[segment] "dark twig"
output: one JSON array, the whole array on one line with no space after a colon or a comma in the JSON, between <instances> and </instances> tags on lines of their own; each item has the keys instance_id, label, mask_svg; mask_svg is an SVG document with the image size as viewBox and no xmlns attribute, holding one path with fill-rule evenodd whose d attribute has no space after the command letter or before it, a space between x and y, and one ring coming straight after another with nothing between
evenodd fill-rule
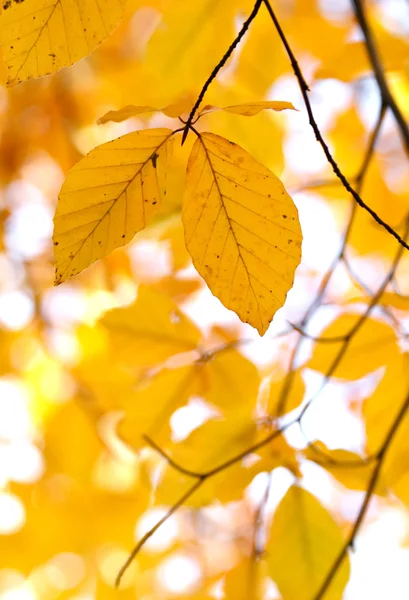
<instances>
[{"instance_id":1,"label":"dark twig","mask_svg":"<svg viewBox=\"0 0 409 600\"><path fill-rule=\"evenodd\" d=\"M167 453L160 448L156 442L146 435L142 435L143 438L149 446L150 446L173 468L177 471L183 474L193 478L199 479L203 479L205 475L185 468L172 459Z\"/></svg>"},{"instance_id":2,"label":"dark twig","mask_svg":"<svg viewBox=\"0 0 409 600\"><path fill-rule=\"evenodd\" d=\"M203 483L205 479L201 478L196 481L180 498L158 522L141 538L128 557L126 561L119 571L115 581L115 586L118 587L123 576L140 550L143 546L161 526L166 521L192 496Z\"/></svg>"},{"instance_id":3,"label":"dark twig","mask_svg":"<svg viewBox=\"0 0 409 600\"><path fill-rule=\"evenodd\" d=\"M398 429L409 409L409 395L408 395L392 424L381 447L376 456L376 464L370 479L366 493L353 527L348 538L338 554L325 579L313 600L322 600L347 555L349 548L353 547L355 539L359 531L367 511L368 507L377 485L385 457Z\"/></svg>"},{"instance_id":4,"label":"dark twig","mask_svg":"<svg viewBox=\"0 0 409 600\"><path fill-rule=\"evenodd\" d=\"M325 375L324 379L317 392L313 394L311 398L305 404L298 417L300 423L308 409L322 391L342 361L354 337L361 328L376 306L380 298L393 277L397 267L402 257L403 251L403 247L399 246L393 262L389 271L368 305L364 313L360 316L355 324L345 335L340 348ZM409 216L408 214L405 234L405 238L408 234L409 222Z\"/></svg>"},{"instance_id":5,"label":"dark twig","mask_svg":"<svg viewBox=\"0 0 409 600\"><path fill-rule=\"evenodd\" d=\"M121 568L115 581L115 585L118 587L124 574L143 546L150 538L161 526L171 516L197 491L206 480L216 475L222 471L239 462L247 456L259 450L284 433L284 431L293 425L297 421L293 421L284 425L279 429L275 430L261 440L255 443L243 451L234 456L230 459L207 471L200 473L186 469L171 459L150 437L144 436L146 442L160 454L175 470L197 480L195 482L169 510L138 542Z\"/></svg>"},{"instance_id":6,"label":"dark twig","mask_svg":"<svg viewBox=\"0 0 409 600\"><path fill-rule=\"evenodd\" d=\"M357 205L353 202L352 203L350 215L345 230L341 246L338 252L324 276L321 282L317 293L313 301L310 305L300 323L296 326L303 331L309 320L319 307L321 303L335 270L341 259L343 259L356 214ZM382 103L376 124L369 139L368 145L359 170L355 178L357 182L357 189L360 190L362 185L375 149L376 144L385 115L386 109ZM290 359L290 363L277 406L277 413L275 416L281 416L285 409L286 402L290 392L295 375L295 363L303 341L302 335L294 348Z\"/></svg>"},{"instance_id":7,"label":"dark twig","mask_svg":"<svg viewBox=\"0 0 409 600\"><path fill-rule=\"evenodd\" d=\"M196 113L212 81L216 78L218 74L232 54L249 28L252 22L255 18L259 10L263 0L256 0L252 11L249 16L243 24L238 34L220 61L213 70L203 87L190 113L185 125L182 137L182 146L186 138Z\"/></svg>"},{"instance_id":8,"label":"dark twig","mask_svg":"<svg viewBox=\"0 0 409 600\"><path fill-rule=\"evenodd\" d=\"M398 126L403 142L406 153L409 158L409 129L405 119L390 90L382 63L372 32L365 14L364 3L360 0L352 0L356 18L361 28L365 42L365 48L374 73L375 78L378 85L383 103L390 108Z\"/></svg>"},{"instance_id":9,"label":"dark twig","mask_svg":"<svg viewBox=\"0 0 409 600\"><path fill-rule=\"evenodd\" d=\"M326 157L334 172L346 189L352 196L357 204L371 215L373 219L400 243L404 248L409 249L409 246L405 240L368 205L364 202L359 193L353 188L333 157L321 133L313 113L311 104L308 96L309 88L287 39L275 14L269 0L262 0L265 5L272 20L289 58L302 95L309 119L310 124L317 140L321 146Z\"/></svg>"}]
</instances>

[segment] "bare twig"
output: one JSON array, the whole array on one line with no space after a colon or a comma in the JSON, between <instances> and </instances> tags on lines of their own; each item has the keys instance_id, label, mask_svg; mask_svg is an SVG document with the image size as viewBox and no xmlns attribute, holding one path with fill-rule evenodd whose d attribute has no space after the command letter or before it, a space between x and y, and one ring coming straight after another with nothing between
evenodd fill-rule
<instances>
[{"instance_id":1,"label":"bare twig","mask_svg":"<svg viewBox=\"0 0 409 600\"><path fill-rule=\"evenodd\" d=\"M357 204L369 213L376 222L380 225L401 244L404 248L409 249L409 246L403 238L388 224L368 205L363 200L360 195L351 185L348 180L339 167L332 154L321 133L313 113L311 104L308 96L309 88L293 52L286 37L269 0L262 0L266 7L289 58L302 95L309 119L310 124L317 140L321 146L326 157L334 172L346 189L352 196Z\"/></svg>"},{"instance_id":2,"label":"bare twig","mask_svg":"<svg viewBox=\"0 0 409 600\"><path fill-rule=\"evenodd\" d=\"M403 142L406 153L409 158L409 129L406 121L390 90L382 63L372 32L365 14L364 3L362 0L352 0L356 18L361 28L365 42L365 48L374 73L374 75L380 91L382 101L391 111L397 123Z\"/></svg>"},{"instance_id":3,"label":"bare twig","mask_svg":"<svg viewBox=\"0 0 409 600\"><path fill-rule=\"evenodd\" d=\"M143 546L161 526L166 521L192 496L203 483L205 479L201 478L196 481L180 498L158 522L142 537L132 551L124 564L119 571L115 581L115 586L118 587L123 576L140 550Z\"/></svg>"},{"instance_id":4,"label":"bare twig","mask_svg":"<svg viewBox=\"0 0 409 600\"><path fill-rule=\"evenodd\" d=\"M293 421L284 425L279 429L275 430L261 440L255 443L243 451L234 456L230 459L207 471L200 473L185 468L174 461L148 436L144 436L146 442L160 454L169 464L174 469L183 474L197 480L180 498L169 510L138 542L121 568L116 578L115 585L119 587L122 577L143 546L160 527L164 523L197 491L206 480L216 475L222 471L239 462L249 455L259 450L283 434L285 430L292 426L297 421Z\"/></svg>"},{"instance_id":5,"label":"bare twig","mask_svg":"<svg viewBox=\"0 0 409 600\"><path fill-rule=\"evenodd\" d=\"M374 309L383 293L393 277L397 267L402 257L403 251L403 247L399 246L393 262L389 271L375 294L372 298L365 311L358 319L354 326L346 333L342 342L339 350L331 364L318 391L306 402L298 417L298 421L300 422L311 405L321 392L335 372L345 356L346 352L354 337L361 328ZM409 216L408 214L405 234L405 238L408 234L409 222Z\"/></svg>"},{"instance_id":6,"label":"bare twig","mask_svg":"<svg viewBox=\"0 0 409 600\"><path fill-rule=\"evenodd\" d=\"M376 488L384 461L387 453L398 429L409 409L409 394L402 405L387 434L383 443L376 456L376 464L370 479L366 493L353 527L345 543L341 549L322 584L313 600L322 600L347 555L349 548L353 547L354 542L364 519L370 502Z\"/></svg>"},{"instance_id":7,"label":"bare twig","mask_svg":"<svg viewBox=\"0 0 409 600\"><path fill-rule=\"evenodd\" d=\"M263 0L256 0L252 11L249 16L243 24L238 34L220 61L213 70L203 87L190 113L185 125L182 137L182 146L186 138L196 113L209 87L232 54L249 28L252 22L257 15Z\"/></svg>"},{"instance_id":8,"label":"bare twig","mask_svg":"<svg viewBox=\"0 0 409 600\"><path fill-rule=\"evenodd\" d=\"M324 276L321 282L316 295L297 327L303 332L309 320L320 306L323 298L337 266L344 256L346 248L355 218L357 205L352 202L350 215L344 233L341 246L338 252ZM374 153L375 147L386 112L386 107L382 104L379 113L378 118L369 140L368 145L359 170L355 178L357 182L357 189L360 190ZM286 402L290 392L295 375L295 365L303 340L301 335L298 341L294 348L290 359L290 363L277 406L277 412L275 416L280 417L285 410Z\"/></svg>"}]
</instances>

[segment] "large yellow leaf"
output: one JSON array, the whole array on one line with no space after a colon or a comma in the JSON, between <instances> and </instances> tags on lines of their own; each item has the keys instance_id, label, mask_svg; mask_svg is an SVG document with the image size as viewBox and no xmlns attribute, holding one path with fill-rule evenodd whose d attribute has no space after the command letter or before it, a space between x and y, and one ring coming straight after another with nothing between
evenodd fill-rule
<instances>
[{"instance_id":1,"label":"large yellow leaf","mask_svg":"<svg viewBox=\"0 0 409 600\"><path fill-rule=\"evenodd\" d=\"M385 323L368 318L352 337L332 375L342 379L358 379L399 357L400 352L395 332L392 327ZM322 338L335 338L333 342L320 342L316 344L312 357L307 364L308 368L327 374L333 368L343 347L342 337L347 336L361 317L356 314L344 314L337 318L323 333Z\"/></svg>"},{"instance_id":2,"label":"large yellow leaf","mask_svg":"<svg viewBox=\"0 0 409 600\"><path fill-rule=\"evenodd\" d=\"M130 242L136 233L144 228L151 220L166 190L168 161L172 146L172 131L168 129L153 129L133 132L96 148L74 166L68 174L61 190L54 220L54 250L56 265L56 284L60 283L83 270L97 260L105 256L115 249Z\"/></svg>"},{"instance_id":3,"label":"large yellow leaf","mask_svg":"<svg viewBox=\"0 0 409 600\"><path fill-rule=\"evenodd\" d=\"M249 323L264 335L275 313L284 303L287 293L292 286L295 272L301 257L301 232L296 207L279 179L239 146L215 134L205 133L196 140L188 162L186 188L182 216L185 229L186 245L196 268L206 281L213 294L219 298L226 307L234 310L243 322Z\"/></svg>"},{"instance_id":4,"label":"large yellow leaf","mask_svg":"<svg viewBox=\"0 0 409 600\"><path fill-rule=\"evenodd\" d=\"M122 16L127 0L8 0L2 3L3 9L0 19L0 42L8 71L8 85L14 85L29 79L54 73L61 68L72 64L87 55L111 33Z\"/></svg>"},{"instance_id":5,"label":"large yellow leaf","mask_svg":"<svg viewBox=\"0 0 409 600\"><path fill-rule=\"evenodd\" d=\"M288 491L276 510L271 527L267 551L267 559L269 567L269 575L275 580L284 600L310 600L314 598L327 575L344 542L342 534L332 517L314 496L305 490L294 485ZM344 588L349 578L349 562L347 556L325 595L326 600L340 600Z\"/></svg>"}]
</instances>

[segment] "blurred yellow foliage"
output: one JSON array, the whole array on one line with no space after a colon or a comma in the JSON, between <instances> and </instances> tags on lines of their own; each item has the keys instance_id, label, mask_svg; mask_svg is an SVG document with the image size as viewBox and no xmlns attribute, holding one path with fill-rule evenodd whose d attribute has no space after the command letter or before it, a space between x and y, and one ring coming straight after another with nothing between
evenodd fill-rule
<instances>
[{"instance_id":1,"label":"blurred yellow foliage","mask_svg":"<svg viewBox=\"0 0 409 600\"><path fill-rule=\"evenodd\" d=\"M409 276L408 250L409 146L409 18L399 2L351 2L232 0L3 0L0 9L0 532L0 600L215 600L340 600L348 583L348 599L409 597L403 545L409 540L409 375L408 352Z\"/></svg>"}]
</instances>

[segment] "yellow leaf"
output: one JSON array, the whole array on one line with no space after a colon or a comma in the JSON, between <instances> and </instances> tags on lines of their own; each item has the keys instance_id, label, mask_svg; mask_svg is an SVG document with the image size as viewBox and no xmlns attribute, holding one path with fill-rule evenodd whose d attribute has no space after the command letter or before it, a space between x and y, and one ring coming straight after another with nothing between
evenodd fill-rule
<instances>
[{"instance_id":1,"label":"yellow leaf","mask_svg":"<svg viewBox=\"0 0 409 600\"><path fill-rule=\"evenodd\" d=\"M13 343L16 339L18 337L15 332L13 332L0 328L0 377L14 370L10 358L10 353Z\"/></svg>"},{"instance_id":2,"label":"yellow leaf","mask_svg":"<svg viewBox=\"0 0 409 600\"><path fill-rule=\"evenodd\" d=\"M109 36L124 13L126 0L32 0L14 1L3 2L3 10L0 16L0 43L8 72L8 85L14 85L34 77L39 77L53 73L65 66L71 65L87 55Z\"/></svg>"},{"instance_id":3,"label":"yellow leaf","mask_svg":"<svg viewBox=\"0 0 409 600\"><path fill-rule=\"evenodd\" d=\"M207 389L205 393L207 400L224 411L235 411L235 414L247 412L250 417L255 408L260 380L258 371L255 365L236 350L232 349L219 352L206 365L206 370L203 375Z\"/></svg>"},{"instance_id":4,"label":"yellow leaf","mask_svg":"<svg viewBox=\"0 0 409 600\"><path fill-rule=\"evenodd\" d=\"M314 442L314 447L308 447L303 451L305 458L318 464L331 474L335 479L349 489L366 492L375 464L374 460L365 465L362 457L355 453L342 449L328 449L321 441Z\"/></svg>"},{"instance_id":5,"label":"yellow leaf","mask_svg":"<svg viewBox=\"0 0 409 600\"><path fill-rule=\"evenodd\" d=\"M205 114L209 112L213 112L219 110L244 116L254 116L264 110L268 109L276 111L282 111L287 109L296 110L292 103L284 101L262 101L258 102L252 102L224 107L220 108L216 106L208 105L204 107L200 114Z\"/></svg>"},{"instance_id":6,"label":"yellow leaf","mask_svg":"<svg viewBox=\"0 0 409 600\"><path fill-rule=\"evenodd\" d=\"M379 299L377 303L379 305L392 307L397 309L406 311L409 310L409 296L402 295L397 293L389 292L383 292ZM371 302L372 298L368 296L364 297L358 297L352 298L347 302L350 303L363 302L368 304Z\"/></svg>"},{"instance_id":7,"label":"yellow leaf","mask_svg":"<svg viewBox=\"0 0 409 600\"><path fill-rule=\"evenodd\" d=\"M295 272L301 257L301 234L297 210L292 200L285 190L280 180L239 146L215 134L204 133L195 142L188 162L186 188L182 215L185 231L186 245L196 268L205 280L213 294L228 308L233 309L242 321L249 323L264 335L276 311L284 304L287 293L292 286Z\"/></svg>"},{"instance_id":8,"label":"yellow leaf","mask_svg":"<svg viewBox=\"0 0 409 600\"><path fill-rule=\"evenodd\" d=\"M159 111L155 107L149 106L141 106L127 105L121 109L108 111L108 112L97 120L97 124L104 124L110 122L116 122L118 123L140 114L149 113Z\"/></svg>"},{"instance_id":9,"label":"yellow leaf","mask_svg":"<svg viewBox=\"0 0 409 600\"><path fill-rule=\"evenodd\" d=\"M196 349L201 339L201 332L188 317L183 314L176 305L168 296L156 292L145 286L139 286L138 291L138 296L136 301L128 307L115 309L106 313L99 323L110 333L110 346L117 358L129 364L140 365L151 365L165 360L172 355Z\"/></svg>"},{"instance_id":10,"label":"yellow leaf","mask_svg":"<svg viewBox=\"0 0 409 600\"><path fill-rule=\"evenodd\" d=\"M146 435L153 436L156 442L162 446L168 439L170 434L169 420L174 411L185 403L194 380L195 373L191 365L174 369L162 369L156 377L141 383L131 399L123 404L125 415L118 427L118 434L131 448L138 449L146 444L142 436Z\"/></svg>"},{"instance_id":11,"label":"yellow leaf","mask_svg":"<svg viewBox=\"0 0 409 600\"><path fill-rule=\"evenodd\" d=\"M170 369L162 369L153 376L142 381L131 397L127 396L120 406L127 410L120 428L120 434L129 445L136 447L141 443L140 433L152 435L158 443L162 431L169 431L165 426L176 409L187 403L190 397L199 397L208 402L223 418L232 419L232 424L239 421L255 430L251 419L256 405L259 379L257 369L252 363L235 351L218 353L211 361L192 363L186 366ZM129 324L132 320L131 314L123 315L125 335L117 340L113 347L117 357L123 355L123 359L130 363L136 359L132 356L134 348L138 358L138 339L126 343L126 330L131 331ZM168 333L165 328L164 333L157 336L157 342L162 346L157 349L149 345L141 345L147 356L142 356L137 362L146 361L154 351L158 357L162 350L164 359L166 350L173 348L162 343ZM175 350L178 343L182 344L183 340L182 336L176 337L177 329L169 333L169 344L173 342ZM218 425L208 425L208 429L212 431ZM223 459L217 448L217 459ZM201 455L204 460L207 454L203 451ZM208 468L204 461L200 467ZM236 434L233 426L232 434ZM170 442L165 437L164 442ZM240 368L242 375L238 375Z\"/></svg>"},{"instance_id":12,"label":"yellow leaf","mask_svg":"<svg viewBox=\"0 0 409 600\"><path fill-rule=\"evenodd\" d=\"M395 332L389 325L368 317L355 335L353 335L339 363L332 374L336 378L353 380L358 379L388 363L398 357L400 353ZM327 374L337 359L343 345L342 340L330 342L317 342L310 360L307 364L308 368ZM352 314L344 314L339 317L326 329L321 337L326 338L341 338L347 335L360 319L360 315Z\"/></svg>"},{"instance_id":13,"label":"yellow leaf","mask_svg":"<svg viewBox=\"0 0 409 600\"><path fill-rule=\"evenodd\" d=\"M409 367L408 354L403 354L395 360L389 363L383 377L372 395L365 399L363 410L363 414L366 431L366 445L368 454L376 454L384 443L395 420L409 393ZM393 440L383 461L381 475L382 482L393 488L403 475L409 471L409 421L407 413L402 419L394 435Z\"/></svg>"},{"instance_id":14,"label":"yellow leaf","mask_svg":"<svg viewBox=\"0 0 409 600\"><path fill-rule=\"evenodd\" d=\"M56 266L56 274L55 283L58 284L77 274L97 260L105 256L115 249L130 242L136 233L144 228L151 220L166 190L168 161L172 148L172 131L168 129L154 129L134 132L97 147L75 165L68 174L61 190L54 220L54 250Z\"/></svg>"},{"instance_id":15,"label":"yellow leaf","mask_svg":"<svg viewBox=\"0 0 409 600\"><path fill-rule=\"evenodd\" d=\"M305 490L294 485L288 491L279 505L273 518L267 549L267 559L270 575L276 583L284 599L310 600L314 598L330 569L344 542L342 534L332 517L314 496ZM349 578L349 561L346 557L325 596L329 600L340 600L345 586Z\"/></svg>"},{"instance_id":16,"label":"yellow leaf","mask_svg":"<svg viewBox=\"0 0 409 600\"><path fill-rule=\"evenodd\" d=\"M252 556L241 561L232 570L227 572L225 579L225 598L235 600L262 600L265 596L265 586L266 564L257 557Z\"/></svg>"},{"instance_id":17,"label":"yellow leaf","mask_svg":"<svg viewBox=\"0 0 409 600\"><path fill-rule=\"evenodd\" d=\"M323 64L317 71L315 75L317 79L330 78L336 78L342 81L350 81L371 71L371 67L369 62L365 43L361 41L357 41L342 45L341 50L336 50ZM380 48L383 66L388 70L401 69L405 60L409 60L409 45L405 42L389 35L384 32L382 34Z\"/></svg>"},{"instance_id":18,"label":"yellow leaf","mask_svg":"<svg viewBox=\"0 0 409 600\"><path fill-rule=\"evenodd\" d=\"M236 114L219 110L203 116L205 122L202 126L203 130L214 132L228 139L232 139L256 159L275 173L281 173L284 168L283 145L286 122L283 118L281 113L269 110L264 110L252 117L251 127L247 119L238 118ZM249 101L258 101L261 96L256 96L254 90L238 84L231 86L223 85L217 81L212 88L209 104L217 106L232 106L249 103ZM253 134L257 130L257 135Z\"/></svg>"},{"instance_id":19,"label":"yellow leaf","mask_svg":"<svg viewBox=\"0 0 409 600\"><path fill-rule=\"evenodd\" d=\"M187 438L180 442L169 443L164 449L178 464L189 470L201 473L218 467L244 451L262 437L255 424L247 419L234 417L230 419L216 419L210 420L194 430ZM233 501L241 498L244 490L260 470L257 462L246 466L240 460L210 477L199 491L188 503L196 505L211 503L216 499L223 502ZM183 489L191 486L193 480L169 467L158 487L156 499L156 503L172 504L183 491Z\"/></svg>"},{"instance_id":20,"label":"yellow leaf","mask_svg":"<svg viewBox=\"0 0 409 600\"><path fill-rule=\"evenodd\" d=\"M180 100L174 103L169 104L160 110L166 115L171 118L176 118L182 114L190 112L193 106L194 102L191 96L187 95L188 96L183 96Z\"/></svg>"},{"instance_id":21,"label":"yellow leaf","mask_svg":"<svg viewBox=\"0 0 409 600\"><path fill-rule=\"evenodd\" d=\"M135 116L142 114L156 112L161 112L171 118L175 118L190 110L192 103L190 100L186 99L176 103L168 105L162 108L157 108L150 106L140 106L128 105L118 110L113 110L109 111L104 115L98 119L97 124L104 124L108 122L121 122Z\"/></svg>"}]
</instances>

